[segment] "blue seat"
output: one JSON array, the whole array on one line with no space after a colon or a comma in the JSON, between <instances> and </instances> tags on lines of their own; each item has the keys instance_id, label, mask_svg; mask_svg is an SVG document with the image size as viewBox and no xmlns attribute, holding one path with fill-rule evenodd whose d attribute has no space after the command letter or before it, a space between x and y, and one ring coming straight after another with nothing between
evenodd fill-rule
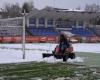
<instances>
[{"instance_id":1,"label":"blue seat","mask_svg":"<svg viewBox=\"0 0 100 80\"><path fill-rule=\"evenodd\" d=\"M59 31L58 33L55 29L51 28L50 29L46 28L27 28L26 30L32 34L32 35L37 36L55 36L59 35Z\"/></svg>"},{"instance_id":2,"label":"blue seat","mask_svg":"<svg viewBox=\"0 0 100 80\"><path fill-rule=\"evenodd\" d=\"M88 28L95 33L95 34L100 36L100 28L98 27L94 27L92 28Z\"/></svg>"},{"instance_id":3,"label":"blue seat","mask_svg":"<svg viewBox=\"0 0 100 80\"><path fill-rule=\"evenodd\" d=\"M86 37L94 35L93 33L84 28L72 28L71 33L84 37Z\"/></svg>"}]
</instances>

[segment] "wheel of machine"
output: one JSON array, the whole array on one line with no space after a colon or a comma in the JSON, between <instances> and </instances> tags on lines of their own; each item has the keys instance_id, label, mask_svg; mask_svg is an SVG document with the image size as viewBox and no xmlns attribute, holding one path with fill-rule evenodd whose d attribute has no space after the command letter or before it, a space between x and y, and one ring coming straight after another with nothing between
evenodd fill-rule
<instances>
[{"instance_id":1,"label":"wheel of machine","mask_svg":"<svg viewBox=\"0 0 100 80\"><path fill-rule=\"evenodd\" d=\"M68 58L75 59L75 53L69 53Z\"/></svg>"},{"instance_id":2,"label":"wheel of machine","mask_svg":"<svg viewBox=\"0 0 100 80\"><path fill-rule=\"evenodd\" d=\"M68 55L62 55L62 58L64 62L66 62L68 58Z\"/></svg>"}]
</instances>

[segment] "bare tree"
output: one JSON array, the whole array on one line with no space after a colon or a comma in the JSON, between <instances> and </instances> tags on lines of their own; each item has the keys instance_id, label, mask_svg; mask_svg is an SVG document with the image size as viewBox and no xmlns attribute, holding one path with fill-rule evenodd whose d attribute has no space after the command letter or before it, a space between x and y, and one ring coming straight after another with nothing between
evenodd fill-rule
<instances>
[{"instance_id":1,"label":"bare tree","mask_svg":"<svg viewBox=\"0 0 100 80\"><path fill-rule=\"evenodd\" d=\"M22 12L24 12L24 9L26 13L28 13L33 10L34 6L32 1L28 2L25 2L22 6Z\"/></svg>"},{"instance_id":2,"label":"bare tree","mask_svg":"<svg viewBox=\"0 0 100 80\"><path fill-rule=\"evenodd\" d=\"M77 10L81 10L81 7L80 6L75 9Z\"/></svg>"},{"instance_id":3,"label":"bare tree","mask_svg":"<svg viewBox=\"0 0 100 80\"><path fill-rule=\"evenodd\" d=\"M88 5L88 3L85 7L85 10L91 12L99 12L100 10L100 6L96 4L94 4Z\"/></svg>"},{"instance_id":4,"label":"bare tree","mask_svg":"<svg viewBox=\"0 0 100 80\"><path fill-rule=\"evenodd\" d=\"M17 17L21 16L21 8L18 3L14 4L5 4L5 6L3 10L4 14L5 13L4 17Z\"/></svg>"},{"instance_id":5,"label":"bare tree","mask_svg":"<svg viewBox=\"0 0 100 80\"><path fill-rule=\"evenodd\" d=\"M85 6L85 10L91 12L100 12L100 6L96 4L90 4L92 5L87 5ZM96 25L100 25L100 16L95 17L92 21L92 23Z\"/></svg>"}]
</instances>

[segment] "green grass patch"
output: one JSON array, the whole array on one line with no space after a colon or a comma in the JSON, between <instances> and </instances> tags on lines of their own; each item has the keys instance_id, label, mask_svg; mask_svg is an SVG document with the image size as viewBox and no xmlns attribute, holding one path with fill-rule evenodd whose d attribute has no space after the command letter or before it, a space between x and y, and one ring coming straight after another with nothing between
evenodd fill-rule
<instances>
[{"instance_id":1,"label":"green grass patch","mask_svg":"<svg viewBox=\"0 0 100 80\"><path fill-rule=\"evenodd\" d=\"M88 66L94 66L92 65L100 66L100 54L99 53L95 53L83 52L76 52L76 56L78 56L84 59L84 63L80 63Z\"/></svg>"},{"instance_id":2,"label":"green grass patch","mask_svg":"<svg viewBox=\"0 0 100 80\"><path fill-rule=\"evenodd\" d=\"M0 75L1 77L6 76L4 77L9 79L7 80L13 80L11 79L16 80L22 79L29 80L31 78L35 77L39 77L45 80L48 79L54 79L58 77L69 77L74 76L74 71L73 73L75 66L71 65L72 64L58 63L53 64L49 63L45 63L41 62L42 63L30 62L32 63L28 63L14 64L4 64L0 65Z\"/></svg>"}]
</instances>

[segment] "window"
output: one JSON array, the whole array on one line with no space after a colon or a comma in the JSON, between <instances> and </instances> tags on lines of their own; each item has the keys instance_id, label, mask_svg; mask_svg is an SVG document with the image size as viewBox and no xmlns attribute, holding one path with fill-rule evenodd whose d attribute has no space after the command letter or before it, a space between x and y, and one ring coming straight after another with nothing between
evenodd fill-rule
<instances>
[{"instance_id":1,"label":"window","mask_svg":"<svg viewBox=\"0 0 100 80\"><path fill-rule=\"evenodd\" d=\"M36 18L30 18L29 20L29 24L36 24Z\"/></svg>"},{"instance_id":2,"label":"window","mask_svg":"<svg viewBox=\"0 0 100 80\"><path fill-rule=\"evenodd\" d=\"M38 28L45 28L45 26L38 26Z\"/></svg>"},{"instance_id":3,"label":"window","mask_svg":"<svg viewBox=\"0 0 100 80\"><path fill-rule=\"evenodd\" d=\"M48 19L47 24L49 25L53 25L53 19Z\"/></svg>"},{"instance_id":4,"label":"window","mask_svg":"<svg viewBox=\"0 0 100 80\"><path fill-rule=\"evenodd\" d=\"M39 24L45 25L45 18L39 18Z\"/></svg>"},{"instance_id":5,"label":"window","mask_svg":"<svg viewBox=\"0 0 100 80\"><path fill-rule=\"evenodd\" d=\"M83 21L79 21L78 24L78 26L83 26Z\"/></svg>"}]
</instances>

